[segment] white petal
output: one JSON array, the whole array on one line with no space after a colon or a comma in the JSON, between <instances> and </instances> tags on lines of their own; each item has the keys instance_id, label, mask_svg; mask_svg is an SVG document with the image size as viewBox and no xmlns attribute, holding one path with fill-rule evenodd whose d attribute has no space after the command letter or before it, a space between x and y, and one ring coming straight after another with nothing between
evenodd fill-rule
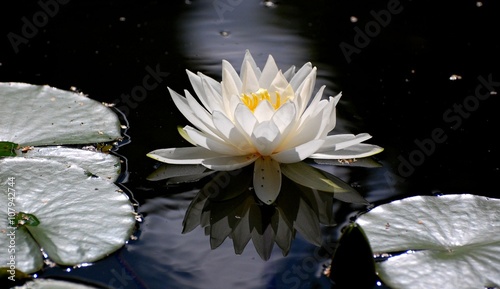
<instances>
[{"instance_id":1,"label":"white petal","mask_svg":"<svg viewBox=\"0 0 500 289\"><path fill-rule=\"evenodd\" d=\"M225 113L232 119L232 114L235 110L231 110L232 103L235 101L231 100L235 97L240 97L240 89L234 81L232 77L231 76L231 72L225 69L224 68L222 74L224 80L220 83L222 84L223 96L223 104Z\"/></svg>"},{"instance_id":2,"label":"white petal","mask_svg":"<svg viewBox=\"0 0 500 289\"><path fill-rule=\"evenodd\" d=\"M225 76L224 74L222 79L224 82L225 78L224 77L231 77L232 82L235 84L239 92L241 89L241 84L242 86L241 80L238 74L234 68L228 61L224 60L222 62L222 67L223 71L226 71Z\"/></svg>"},{"instance_id":3,"label":"white petal","mask_svg":"<svg viewBox=\"0 0 500 289\"><path fill-rule=\"evenodd\" d=\"M332 98L330 98L330 101L328 101L322 113L322 120L321 127L318 128L318 133L315 138L322 138L324 139L331 130L335 127L336 123L336 109L334 105L333 104Z\"/></svg>"},{"instance_id":4,"label":"white petal","mask_svg":"<svg viewBox=\"0 0 500 289\"><path fill-rule=\"evenodd\" d=\"M227 104L228 106L228 111L227 116L232 120L234 120L234 113L238 105L242 104L242 102L240 96L236 95L233 95L229 96Z\"/></svg>"},{"instance_id":5,"label":"white petal","mask_svg":"<svg viewBox=\"0 0 500 289\"><path fill-rule=\"evenodd\" d=\"M254 111L254 115L256 118L258 122L269 121L272 117L275 111L270 102L266 100L260 102L257 106Z\"/></svg>"},{"instance_id":6,"label":"white petal","mask_svg":"<svg viewBox=\"0 0 500 289\"><path fill-rule=\"evenodd\" d=\"M226 141L237 147L241 150L251 152L252 148L253 148L250 143L248 138L236 127L234 123L227 118L223 113L218 111L214 111L212 116L213 122L218 131L221 133Z\"/></svg>"},{"instance_id":7,"label":"white petal","mask_svg":"<svg viewBox=\"0 0 500 289\"><path fill-rule=\"evenodd\" d=\"M207 158L213 158L220 155L211 151L201 147L182 147L180 148L174 148L160 149L149 152L147 156L151 158L165 163L176 164L201 164L202 161Z\"/></svg>"},{"instance_id":8,"label":"white petal","mask_svg":"<svg viewBox=\"0 0 500 289\"><path fill-rule=\"evenodd\" d=\"M273 56L269 55L266 63L262 71L262 73L259 79L259 86L262 88L266 88L270 87L271 83L277 74L278 74L279 70L275 62Z\"/></svg>"},{"instance_id":9,"label":"white petal","mask_svg":"<svg viewBox=\"0 0 500 289\"><path fill-rule=\"evenodd\" d=\"M329 109L329 115L327 114L324 116L327 117L327 124L325 127L325 132L324 130L325 135L327 134L335 128L336 124L336 108L335 103L336 105L336 99L333 97L329 97L329 102L331 106L327 109Z\"/></svg>"},{"instance_id":10,"label":"white petal","mask_svg":"<svg viewBox=\"0 0 500 289\"><path fill-rule=\"evenodd\" d=\"M221 94L210 84L209 80L210 78L199 73L200 76L202 81L202 85L204 90L204 92L203 96L208 104L207 110L211 113L214 110L221 110L223 106L223 102Z\"/></svg>"},{"instance_id":11,"label":"white petal","mask_svg":"<svg viewBox=\"0 0 500 289\"><path fill-rule=\"evenodd\" d=\"M285 140L280 146L279 150L287 150L308 142L318 138L318 134L321 128L325 125L324 122L325 120L322 113L320 113L305 119L301 119L302 123L299 123L299 126L295 130L291 131Z\"/></svg>"},{"instance_id":12,"label":"white petal","mask_svg":"<svg viewBox=\"0 0 500 289\"><path fill-rule=\"evenodd\" d=\"M277 74L273 76L272 81L269 86L263 87L264 88L268 89L269 93L274 96L275 92L279 92L281 94L289 95L293 95L293 90L284 76L281 72L278 72Z\"/></svg>"},{"instance_id":13,"label":"white petal","mask_svg":"<svg viewBox=\"0 0 500 289\"><path fill-rule=\"evenodd\" d=\"M259 79L261 75L261 71L260 70L256 64L249 50L246 50L245 54L240 71L240 78L243 79L244 79L243 74L246 73L247 69L247 66L249 66L253 72L257 79Z\"/></svg>"},{"instance_id":14,"label":"white petal","mask_svg":"<svg viewBox=\"0 0 500 289\"><path fill-rule=\"evenodd\" d=\"M337 105L342 95L342 92L338 93L335 97L333 97L335 107Z\"/></svg>"},{"instance_id":15,"label":"white petal","mask_svg":"<svg viewBox=\"0 0 500 289\"><path fill-rule=\"evenodd\" d=\"M301 85L295 91L296 98L299 105L299 113L300 115L304 111L307 106L312 95L313 90L315 86L316 76L316 67L313 68L313 69Z\"/></svg>"},{"instance_id":16,"label":"white petal","mask_svg":"<svg viewBox=\"0 0 500 289\"><path fill-rule=\"evenodd\" d=\"M329 151L334 150L338 150L360 143L373 137L367 133L361 133L357 135L351 134L346 134L328 135L325 140L325 142L318 152Z\"/></svg>"},{"instance_id":17,"label":"white petal","mask_svg":"<svg viewBox=\"0 0 500 289\"><path fill-rule=\"evenodd\" d=\"M294 148L290 149L271 155L272 158L281 163L292 163L301 161L311 156L315 152L319 149L325 140L319 139L305 143Z\"/></svg>"},{"instance_id":18,"label":"white petal","mask_svg":"<svg viewBox=\"0 0 500 289\"><path fill-rule=\"evenodd\" d=\"M287 134L288 132L295 124L296 109L294 104L290 102L288 102L284 104L273 114L272 120L276 125L278 128L281 134Z\"/></svg>"},{"instance_id":19,"label":"white petal","mask_svg":"<svg viewBox=\"0 0 500 289\"><path fill-rule=\"evenodd\" d=\"M324 84L318 91L313 99L312 99L307 107L301 116L302 118L306 118L310 116L314 111L316 111L318 105L322 98L322 95L326 86Z\"/></svg>"},{"instance_id":20,"label":"white petal","mask_svg":"<svg viewBox=\"0 0 500 289\"><path fill-rule=\"evenodd\" d=\"M292 78L290 81L290 85L291 84L294 91L297 91L299 87L305 79L310 73L312 69L312 64L308 62L301 67Z\"/></svg>"},{"instance_id":21,"label":"white petal","mask_svg":"<svg viewBox=\"0 0 500 289\"><path fill-rule=\"evenodd\" d=\"M290 81L293 77L295 75L295 71L296 67L292 65L288 70L283 73L283 74L287 80L287 81L291 82Z\"/></svg>"},{"instance_id":22,"label":"white petal","mask_svg":"<svg viewBox=\"0 0 500 289\"><path fill-rule=\"evenodd\" d=\"M268 157L259 157L255 162L253 181L254 189L257 196L261 201L269 205L273 203L276 199L279 194L281 187L281 171L279 163L272 159Z\"/></svg>"},{"instance_id":23,"label":"white petal","mask_svg":"<svg viewBox=\"0 0 500 289\"><path fill-rule=\"evenodd\" d=\"M273 122L269 121L267 121L257 124L251 136L252 141L255 147L261 155L266 156L271 154L279 144L280 136L280 132L277 126Z\"/></svg>"},{"instance_id":24,"label":"white petal","mask_svg":"<svg viewBox=\"0 0 500 289\"><path fill-rule=\"evenodd\" d=\"M189 104L187 99L176 92L168 88L170 94L172 98L172 99L179 110L184 116L187 120L197 128L203 131L208 133L212 133L210 128L202 121L198 118L198 117L193 111Z\"/></svg>"},{"instance_id":25,"label":"white petal","mask_svg":"<svg viewBox=\"0 0 500 289\"><path fill-rule=\"evenodd\" d=\"M191 127L185 127L184 129L188 135L191 139L193 141L198 145L207 149L223 155L242 155L245 154L232 145L227 143L220 139L216 138L212 136L199 131Z\"/></svg>"},{"instance_id":26,"label":"white petal","mask_svg":"<svg viewBox=\"0 0 500 289\"><path fill-rule=\"evenodd\" d=\"M204 92L203 86L201 81L201 77L192 72L188 70L186 70L188 77L193 88L195 92L195 93L199 98L204 107L208 109L207 110L211 111L210 108L209 104L206 99Z\"/></svg>"},{"instance_id":27,"label":"white petal","mask_svg":"<svg viewBox=\"0 0 500 289\"><path fill-rule=\"evenodd\" d=\"M245 132L248 137L250 137L253 131L256 124L257 124L257 120L254 115L249 108L245 105L241 103L236 107L235 111L235 115L234 116L236 125L243 131Z\"/></svg>"},{"instance_id":28,"label":"white petal","mask_svg":"<svg viewBox=\"0 0 500 289\"><path fill-rule=\"evenodd\" d=\"M217 134L216 128L213 124L212 120L212 116L206 109L202 107L194 97L186 90L185 93L187 102L193 113L207 128L215 134Z\"/></svg>"},{"instance_id":29,"label":"white petal","mask_svg":"<svg viewBox=\"0 0 500 289\"><path fill-rule=\"evenodd\" d=\"M245 72L244 70L241 77L242 83L241 92L244 93L251 93L256 91L260 89L258 78L254 70L250 64L249 64L245 66Z\"/></svg>"},{"instance_id":30,"label":"white petal","mask_svg":"<svg viewBox=\"0 0 500 289\"><path fill-rule=\"evenodd\" d=\"M238 169L246 166L254 162L259 156L256 154L250 154L252 155L240 156L218 157L206 159L202 161L202 165L210 169L220 171L229 171Z\"/></svg>"},{"instance_id":31,"label":"white petal","mask_svg":"<svg viewBox=\"0 0 500 289\"><path fill-rule=\"evenodd\" d=\"M324 151L319 153L315 153L310 156L310 158L321 159L348 159L368 157L380 153L385 149L376 145L369 144L365 144L361 143L362 144L356 144L340 150L334 150Z\"/></svg>"}]
</instances>

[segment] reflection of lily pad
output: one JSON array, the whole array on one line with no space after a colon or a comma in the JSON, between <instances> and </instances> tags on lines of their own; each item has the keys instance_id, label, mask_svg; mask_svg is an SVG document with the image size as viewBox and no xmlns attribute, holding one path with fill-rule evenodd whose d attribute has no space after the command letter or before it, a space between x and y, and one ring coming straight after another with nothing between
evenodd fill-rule
<instances>
[{"instance_id":1,"label":"reflection of lily pad","mask_svg":"<svg viewBox=\"0 0 500 289\"><path fill-rule=\"evenodd\" d=\"M102 104L81 94L62 90L47 86L41 86L22 83L0 83L0 141L8 141L16 143L22 146L35 145L74 144L106 142L113 141L121 137L121 131L119 119L114 112Z\"/></svg>"},{"instance_id":2,"label":"reflection of lily pad","mask_svg":"<svg viewBox=\"0 0 500 289\"><path fill-rule=\"evenodd\" d=\"M364 230L374 253L387 253L406 252L377 263L376 267L380 278L390 286L396 288L487 288L500 286L500 275L498 269L500 265L500 200L465 194L464 195L426 196L416 196L379 206L359 218L357 222Z\"/></svg>"},{"instance_id":3,"label":"reflection of lily pad","mask_svg":"<svg viewBox=\"0 0 500 289\"><path fill-rule=\"evenodd\" d=\"M27 273L38 271L44 266L40 246L51 260L60 265L73 265L85 262L92 262L102 258L123 246L130 236L135 226L135 211L128 197L113 183L98 177L91 176L82 168L47 159L32 159L16 157L0 159L1 196L0 201L0 219L10 221L9 208L35 216L41 222L36 226L22 226L16 229L10 228L8 222L0 222L0 244L9 244L12 235L15 235L15 252L16 268ZM11 254L6 250L0 250L0 264L7 264Z\"/></svg>"}]
</instances>

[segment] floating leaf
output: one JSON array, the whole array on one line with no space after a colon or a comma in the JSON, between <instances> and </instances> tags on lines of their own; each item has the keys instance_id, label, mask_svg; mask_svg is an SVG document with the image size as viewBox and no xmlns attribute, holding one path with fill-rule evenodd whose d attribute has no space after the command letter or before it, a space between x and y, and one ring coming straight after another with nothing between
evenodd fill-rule
<instances>
[{"instance_id":1,"label":"floating leaf","mask_svg":"<svg viewBox=\"0 0 500 289\"><path fill-rule=\"evenodd\" d=\"M376 264L379 277L392 288L488 288L500 286L500 275L498 269L500 265L500 200L468 194L438 196L420 196L412 197L379 206L358 218L357 222L364 230L374 253L390 253L404 252Z\"/></svg>"},{"instance_id":2,"label":"floating leaf","mask_svg":"<svg viewBox=\"0 0 500 289\"><path fill-rule=\"evenodd\" d=\"M86 170L91 174L113 182L117 180L121 172L121 165L120 158L114 155L105 153L73 148L61 147L35 147L25 153L21 153L21 155L27 158L35 158L55 160L64 163L77 165Z\"/></svg>"},{"instance_id":3,"label":"floating leaf","mask_svg":"<svg viewBox=\"0 0 500 289\"><path fill-rule=\"evenodd\" d=\"M102 104L79 93L57 89L46 85L42 86L23 83L0 83L0 114L2 118L0 122L0 141L14 142L24 146L67 144L78 144L108 142L121 138L121 129L118 117L112 110Z\"/></svg>"},{"instance_id":4,"label":"floating leaf","mask_svg":"<svg viewBox=\"0 0 500 289\"><path fill-rule=\"evenodd\" d=\"M0 218L9 222L0 222L0 244L9 244L11 237L15 238L15 252L16 268L27 273L32 273L41 269L43 265L40 246L53 262L63 265L72 265L99 260L123 246L132 233L135 225L135 211L128 197L113 183L98 177L88 177L82 168L47 159L31 159L16 157L0 159ZM36 226L23 226L15 229L9 221L16 216L11 214L14 210L35 216L40 223ZM0 265L5 266L13 253L4 250L0 250Z\"/></svg>"}]
</instances>

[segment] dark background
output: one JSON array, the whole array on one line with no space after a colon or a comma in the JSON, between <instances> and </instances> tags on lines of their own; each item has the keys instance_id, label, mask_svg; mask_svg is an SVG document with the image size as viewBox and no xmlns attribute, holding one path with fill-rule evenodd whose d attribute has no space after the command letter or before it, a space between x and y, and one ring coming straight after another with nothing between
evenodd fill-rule
<instances>
[{"instance_id":1,"label":"dark background","mask_svg":"<svg viewBox=\"0 0 500 289\"><path fill-rule=\"evenodd\" d=\"M211 0L173 1L20 1L2 3L0 23L0 81L45 84L67 90L73 87L97 100L116 104L125 113L129 126L130 143L119 148L118 153L127 159L128 171L123 183L142 205L165 194L162 184L145 181L157 164L144 156L153 149L185 145L176 133L176 126L185 121L173 105L167 91L167 86L179 92L190 87L184 70L202 71L216 79L220 79L220 62L224 57L239 66L245 49L250 48L260 66L270 52L279 64L300 66L309 60L318 66L318 83L328 83L327 92L332 95L342 91L343 97L338 109L339 130L351 133L367 132L374 136L369 142L385 147L385 151L377 157L384 167L376 171L356 170L347 173L350 182L363 184L359 189L370 202L379 203L414 194L467 193L499 197L496 181L500 176L499 149L496 139L499 124L498 95L494 93L482 100L476 97L478 86L481 94L500 89L498 30L500 26L499 10L497 1L283 1L272 2ZM131 254L65 273L61 270L48 270L47 276L81 276L86 280L109 284L110 273L101 268L124 268L125 264L142 261ZM123 98L137 90L151 70L161 71L159 79L143 98L127 103ZM398 8L395 14L363 41L358 34L374 23L374 15L388 10L388 4ZM114 288L170 288L154 280L137 278L133 282L113 282ZM346 44L355 49L348 60L340 47ZM482 88L481 77L493 83L488 89ZM339 222L345 221L348 211L339 214ZM265 288L288 288L278 283ZM140 240L131 247L139 250L142 244ZM435 130L441 132L440 136L431 141ZM458 75L460 79L450 80L451 75ZM358 22L350 21L354 15Z\"/></svg>"}]
</instances>

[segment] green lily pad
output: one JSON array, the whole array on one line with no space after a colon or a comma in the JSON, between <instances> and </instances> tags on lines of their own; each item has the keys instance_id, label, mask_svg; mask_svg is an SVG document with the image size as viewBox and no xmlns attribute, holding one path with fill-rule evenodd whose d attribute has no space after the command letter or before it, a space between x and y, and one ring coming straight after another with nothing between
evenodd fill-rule
<instances>
[{"instance_id":1,"label":"green lily pad","mask_svg":"<svg viewBox=\"0 0 500 289\"><path fill-rule=\"evenodd\" d=\"M395 255L375 264L379 277L389 286L393 288L485 288L500 287L500 229L500 200L469 194L456 194L440 196L420 196L412 197L379 206L359 217L356 222L363 228L374 253Z\"/></svg>"},{"instance_id":2,"label":"green lily pad","mask_svg":"<svg viewBox=\"0 0 500 289\"><path fill-rule=\"evenodd\" d=\"M43 258L40 247L53 262L62 265L74 265L96 261L108 255L123 246L130 237L134 229L136 221L136 213L127 195L122 192L118 186L107 180L94 176L89 176L83 168L48 159L12 157L0 159L0 219L7 220L0 223L0 244L12 244L15 252L0 249L0 263L2 267L9 262L11 256L15 254L15 268L27 273L34 273L43 267ZM35 226L26 224L16 229L12 226L13 212L22 212L36 218L40 222Z\"/></svg>"},{"instance_id":3,"label":"green lily pad","mask_svg":"<svg viewBox=\"0 0 500 289\"><path fill-rule=\"evenodd\" d=\"M113 111L101 103L89 98L82 94L46 86L34 85L23 83L0 83L0 141L14 142L22 146L77 144L108 142L121 138L121 129L118 117Z\"/></svg>"},{"instance_id":4,"label":"green lily pad","mask_svg":"<svg viewBox=\"0 0 500 289\"><path fill-rule=\"evenodd\" d=\"M90 175L94 175L113 182L117 180L121 172L121 163L120 158L114 155L100 152L73 148L61 147L35 147L29 150L25 153L17 153L27 158L35 158L55 160L64 163L77 165L89 172Z\"/></svg>"}]
</instances>

